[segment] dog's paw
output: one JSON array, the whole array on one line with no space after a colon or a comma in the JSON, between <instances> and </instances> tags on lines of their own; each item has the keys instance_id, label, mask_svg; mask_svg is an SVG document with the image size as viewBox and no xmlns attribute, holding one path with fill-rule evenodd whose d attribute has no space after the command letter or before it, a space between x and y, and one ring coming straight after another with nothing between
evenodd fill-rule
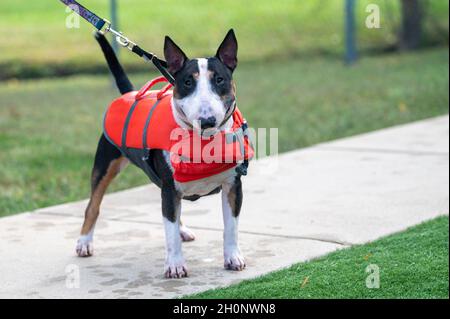
<instances>
[{"instance_id":1,"label":"dog's paw","mask_svg":"<svg viewBox=\"0 0 450 319\"><path fill-rule=\"evenodd\" d=\"M169 279L176 278L181 278L188 277L188 270L183 258L178 258L174 260L170 260L166 261L165 268L165 278Z\"/></svg>"},{"instance_id":2,"label":"dog's paw","mask_svg":"<svg viewBox=\"0 0 450 319\"><path fill-rule=\"evenodd\" d=\"M92 240L86 240L86 238L82 238L85 236L82 236L78 241L76 247L76 252L79 257L88 257L92 256L94 251L93 242Z\"/></svg>"},{"instance_id":3,"label":"dog's paw","mask_svg":"<svg viewBox=\"0 0 450 319\"><path fill-rule=\"evenodd\" d=\"M225 269L235 271L241 271L245 269L246 267L245 259L238 248L229 252L226 252L225 255L224 265Z\"/></svg>"},{"instance_id":4,"label":"dog's paw","mask_svg":"<svg viewBox=\"0 0 450 319\"><path fill-rule=\"evenodd\" d=\"M187 242L194 241L196 237L195 236L194 232L193 232L187 227L183 225L180 227L180 231L181 237L183 242Z\"/></svg>"}]
</instances>

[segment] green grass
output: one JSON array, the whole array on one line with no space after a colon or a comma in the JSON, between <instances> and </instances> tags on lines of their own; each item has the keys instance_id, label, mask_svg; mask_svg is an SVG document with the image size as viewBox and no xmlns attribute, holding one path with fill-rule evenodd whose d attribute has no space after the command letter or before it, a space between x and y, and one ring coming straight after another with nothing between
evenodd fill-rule
<instances>
[{"instance_id":1,"label":"green grass","mask_svg":"<svg viewBox=\"0 0 450 319\"><path fill-rule=\"evenodd\" d=\"M356 246L335 252L321 258L304 263L297 264L283 270L277 271L253 280L249 280L230 287L208 291L197 295L190 296L186 298L232 298L247 299L270 298L445 298L449 299L449 218L446 216L421 224L401 233L395 234L368 244ZM366 279L369 274L365 272L367 266L374 264L379 267L380 281L380 289L367 289L366 284Z\"/></svg>"},{"instance_id":2,"label":"green grass","mask_svg":"<svg viewBox=\"0 0 450 319\"><path fill-rule=\"evenodd\" d=\"M351 68L345 67L337 60L321 58L287 61L280 63L245 63L239 66L236 72L238 91L238 102L251 126L259 128L279 127L279 148L281 152L337 138L448 113L449 94L448 49L438 49L410 54L365 58ZM7 81L0 84L0 216L88 197L89 193L89 177L97 142L101 132L102 117L108 102L118 95L106 76L80 76L63 79L49 79L34 81ZM113 184L111 190L118 190L147 183L145 175L134 167L130 167ZM136 84L142 84L154 75L131 76Z\"/></svg>"},{"instance_id":3,"label":"green grass","mask_svg":"<svg viewBox=\"0 0 450 319\"><path fill-rule=\"evenodd\" d=\"M193 0L177 1L167 0L153 1L149 4L148 0L118 1L120 12L120 29L143 47L162 56L163 37L168 33L182 46L190 57L212 55L228 29L232 26L236 29L240 45L240 57L242 61L266 60L323 53L340 54L343 50L343 0L285 0L281 2L269 0L252 0L248 1L234 0L213 1ZM103 71L104 62L91 35L92 27L82 20L79 29L66 29L65 24L67 15L64 5L57 0L42 0L38 1L17 0L0 2L0 58L0 78L36 76L81 71ZM399 1L387 0L358 0L356 23L359 49L363 50L388 47L395 43L400 21ZM424 40L427 44L439 43L448 44L448 2L440 0L427 0ZM381 11L381 29L366 29L365 24L366 14L365 9L368 3L379 4ZM108 0L85 0L81 3L104 17L109 17ZM139 59L123 51L124 62L137 68L141 65Z\"/></svg>"}]
</instances>

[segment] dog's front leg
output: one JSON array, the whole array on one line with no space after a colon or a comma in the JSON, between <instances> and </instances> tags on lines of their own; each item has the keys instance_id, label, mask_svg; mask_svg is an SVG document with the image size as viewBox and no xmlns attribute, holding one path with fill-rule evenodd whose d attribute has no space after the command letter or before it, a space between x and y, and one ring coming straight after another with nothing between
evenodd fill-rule
<instances>
[{"instance_id":1,"label":"dog's front leg","mask_svg":"<svg viewBox=\"0 0 450 319\"><path fill-rule=\"evenodd\" d=\"M242 204L243 193L242 192L242 186L240 177L237 177L222 186L222 205L224 225L224 267L229 270L241 271L246 267L245 260L240 250L238 242L238 228L239 216Z\"/></svg>"},{"instance_id":2,"label":"dog's front leg","mask_svg":"<svg viewBox=\"0 0 450 319\"><path fill-rule=\"evenodd\" d=\"M181 197L175 190L174 187L165 187L163 184L162 191L162 209L166 240L166 251L165 274L165 278L177 278L188 277L187 269L182 251L182 240L180 232Z\"/></svg>"}]
</instances>

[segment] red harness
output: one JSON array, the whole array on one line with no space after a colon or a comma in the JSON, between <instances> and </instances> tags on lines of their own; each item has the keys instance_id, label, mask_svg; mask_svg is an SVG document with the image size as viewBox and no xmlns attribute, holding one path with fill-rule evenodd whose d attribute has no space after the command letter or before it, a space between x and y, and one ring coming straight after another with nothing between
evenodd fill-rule
<instances>
[{"instance_id":1,"label":"red harness","mask_svg":"<svg viewBox=\"0 0 450 319\"><path fill-rule=\"evenodd\" d=\"M255 155L246 134L246 123L237 107L233 114L233 126L231 130L219 132L209 138L202 137L194 131L181 128L174 119L172 108L172 93L170 84L160 91L148 91L152 86L166 79L160 77L149 82L138 92L130 92L113 101L106 112L104 120L104 133L108 140L121 150L124 155L141 168L154 180L156 174L149 165L148 157L151 149L158 149L170 152L172 166L174 170L174 179L179 182L188 182L216 175L237 166L241 162L250 160Z\"/></svg>"}]
</instances>

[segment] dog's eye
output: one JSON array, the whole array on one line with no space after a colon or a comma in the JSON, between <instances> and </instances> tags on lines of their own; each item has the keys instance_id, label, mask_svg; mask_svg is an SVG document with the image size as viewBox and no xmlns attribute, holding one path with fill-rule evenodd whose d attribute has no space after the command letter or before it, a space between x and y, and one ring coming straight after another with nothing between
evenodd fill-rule
<instances>
[{"instance_id":1,"label":"dog's eye","mask_svg":"<svg viewBox=\"0 0 450 319\"><path fill-rule=\"evenodd\" d=\"M190 79L186 79L188 80L185 80L184 85L189 88L190 87L192 86L192 81Z\"/></svg>"},{"instance_id":2,"label":"dog's eye","mask_svg":"<svg viewBox=\"0 0 450 319\"><path fill-rule=\"evenodd\" d=\"M224 82L224 78L222 77L217 77L216 80L217 85L218 84L222 84Z\"/></svg>"}]
</instances>

